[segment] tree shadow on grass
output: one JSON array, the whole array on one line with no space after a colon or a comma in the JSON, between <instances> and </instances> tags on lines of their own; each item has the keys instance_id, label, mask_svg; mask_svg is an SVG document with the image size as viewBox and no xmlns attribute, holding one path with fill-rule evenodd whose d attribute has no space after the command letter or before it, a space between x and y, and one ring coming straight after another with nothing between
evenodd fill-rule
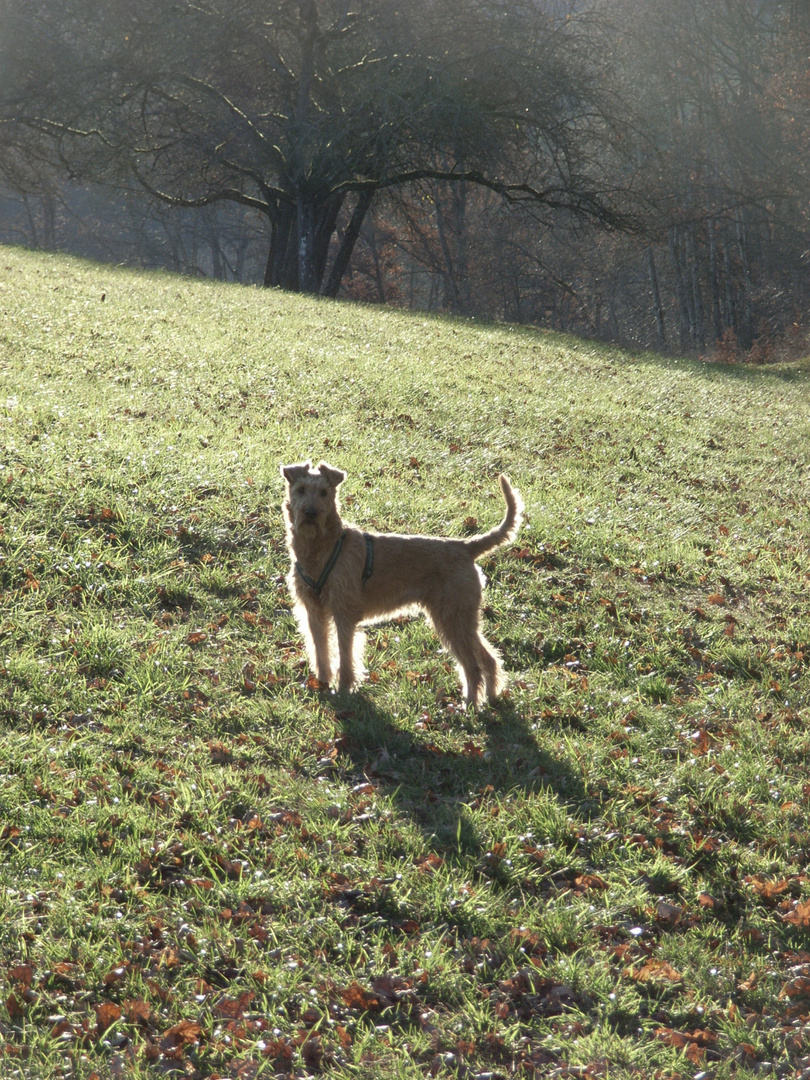
<instances>
[{"instance_id":1,"label":"tree shadow on grass","mask_svg":"<svg viewBox=\"0 0 810 1080\"><path fill-rule=\"evenodd\" d=\"M482 857L491 843L479 833L469 812L514 792L533 794L552 792L560 804L582 813L587 798L581 775L565 760L540 747L528 721L505 699L483 713L483 721L471 729L468 714L437 709L438 721L401 719L378 707L365 692L331 698L342 734L341 746L344 768L351 761L351 770L357 782L368 779L420 828L430 848L440 853ZM447 748L447 729L456 733L452 748Z\"/></svg>"}]
</instances>

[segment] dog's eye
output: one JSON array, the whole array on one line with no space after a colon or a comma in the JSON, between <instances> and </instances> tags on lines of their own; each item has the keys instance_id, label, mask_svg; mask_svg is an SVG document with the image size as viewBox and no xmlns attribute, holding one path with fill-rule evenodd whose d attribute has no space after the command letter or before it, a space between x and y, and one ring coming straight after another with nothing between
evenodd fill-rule
<instances>
[{"instance_id":1,"label":"dog's eye","mask_svg":"<svg viewBox=\"0 0 810 1080\"><path fill-rule=\"evenodd\" d=\"M325 498L327 495L327 488L323 487L319 489L319 493L322 498Z\"/></svg>"}]
</instances>

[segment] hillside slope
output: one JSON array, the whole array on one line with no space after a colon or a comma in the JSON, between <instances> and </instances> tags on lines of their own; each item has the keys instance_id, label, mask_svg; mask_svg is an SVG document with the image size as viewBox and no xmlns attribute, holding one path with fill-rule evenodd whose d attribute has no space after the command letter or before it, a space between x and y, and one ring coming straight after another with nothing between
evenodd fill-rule
<instances>
[{"instance_id":1,"label":"hillside slope","mask_svg":"<svg viewBox=\"0 0 810 1080\"><path fill-rule=\"evenodd\" d=\"M305 299L2 249L0 253L0 725L0 965L4 1075L145 1075L176 1066L195 1076L336 1075L414 1076L464 1074L581 1075L677 1075L709 1066L719 1075L760 1075L767 1061L784 1076L801 1074L808 1017L810 899L807 771L810 373L806 365L748 370L633 354L543 332ZM460 535L491 527L503 513L496 477L505 470L525 498L528 518L515 546L487 558L486 634L501 650L511 683L507 698L478 717L462 709L456 672L421 619L386 623L370 631L363 693L339 698L312 686L286 592L279 464L309 457L345 468L344 511L364 527Z\"/></svg>"}]
</instances>

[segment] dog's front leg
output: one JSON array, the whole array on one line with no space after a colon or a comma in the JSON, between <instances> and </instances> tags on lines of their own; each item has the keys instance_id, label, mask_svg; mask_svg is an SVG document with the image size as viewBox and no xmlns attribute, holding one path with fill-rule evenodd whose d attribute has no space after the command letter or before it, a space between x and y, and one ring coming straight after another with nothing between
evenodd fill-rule
<instances>
[{"instance_id":1,"label":"dog's front leg","mask_svg":"<svg viewBox=\"0 0 810 1080\"><path fill-rule=\"evenodd\" d=\"M355 651L358 644L362 647L363 635L357 635L357 624L349 620L336 618L336 623L339 657L339 666L338 689L343 690L350 690L358 680L355 665ZM360 643L355 639L360 637Z\"/></svg>"},{"instance_id":2,"label":"dog's front leg","mask_svg":"<svg viewBox=\"0 0 810 1080\"><path fill-rule=\"evenodd\" d=\"M302 608L299 620L307 644L311 664L319 682L329 686L333 676L332 649L333 628L330 616L320 608L308 608Z\"/></svg>"}]
</instances>

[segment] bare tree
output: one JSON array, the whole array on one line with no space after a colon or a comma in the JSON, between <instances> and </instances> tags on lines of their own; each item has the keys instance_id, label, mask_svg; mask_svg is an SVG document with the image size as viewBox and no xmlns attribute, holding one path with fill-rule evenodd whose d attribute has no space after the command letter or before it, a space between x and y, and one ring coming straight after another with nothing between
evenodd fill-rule
<instances>
[{"instance_id":1,"label":"bare tree","mask_svg":"<svg viewBox=\"0 0 810 1080\"><path fill-rule=\"evenodd\" d=\"M656 259L652 247L646 249L659 343L665 340L660 280L668 279L674 296L674 316L681 348L702 350L714 341L731 337L747 350L770 323L791 318L782 298L786 297L786 271L806 249L808 189L804 165L808 110L806 78L806 20L803 34L798 12L772 0L615 0L611 8L616 24L625 28L614 56L636 104L639 161L655 216L650 222L650 237L658 242Z\"/></svg>"},{"instance_id":2,"label":"bare tree","mask_svg":"<svg viewBox=\"0 0 810 1080\"><path fill-rule=\"evenodd\" d=\"M69 0L2 0L6 54L14 56L14 78L4 78L0 60L0 93L9 125L51 141L55 157L72 175L122 185L135 183L170 205L194 209L226 200L257 210L269 224L265 283L308 292L337 293L371 202L379 192L425 181L477 185L510 202L524 202L617 227L631 220L616 131L621 119L611 112L593 42L577 19L552 14L530 0L324 0Z\"/></svg>"}]
</instances>

